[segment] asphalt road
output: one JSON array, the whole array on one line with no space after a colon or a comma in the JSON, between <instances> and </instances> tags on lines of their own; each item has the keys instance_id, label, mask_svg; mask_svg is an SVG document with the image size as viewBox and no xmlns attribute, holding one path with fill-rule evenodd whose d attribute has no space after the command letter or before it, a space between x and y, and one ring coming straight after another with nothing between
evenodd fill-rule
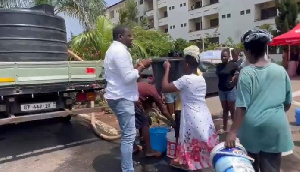
<instances>
[{"instance_id":1,"label":"asphalt road","mask_svg":"<svg viewBox=\"0 0 300 172\"><path fill-rule=\"evenodd\" d=\"M11 172L101 172L120 172L119 143L117 142L110 142L104 141L95 136L91 129L83 123L76 121L72 121L69 123L64 123L59 120L48 120L44 121L34 122L29 123L0 127L0 171ZM149 172L162 171L167 172L176 170L169 167L167 158L159 159L146 159L141 155L137 155L133 157L140 165L136 166L136 172Z\"/></svg>"},{"instance_id":2,"label":"asphalt road","mask_svg":"<svg viewBox=\"0 0 300 172\"><path fill-rule=\"evenodd\" d=\"M60 119L56 119L6 126L0 127L0 172L89 172L120 172L119 142L109 142L102 140L95 136L92 130L86 124L79 121L73 120L69 123L63 123ZM154 172L158 171L171 172L179 171L169 167L167 158L157 159L147 159L140 155L136 155L133 159L141 164L135 168L135 172ZM295 145L294 154L290 156L284 157L282 164L282 172L299 172L300 148L300 142L299 127L292 125L292 130ZM220 112L221 108L218 97L213 96L206 99L212 114ZM292 124L295 122L294 115L295 109L300 107L300 96L294 97L294 101L298 102L299 105L293 105L291 109L288 113L288 117ZM299 92L300 88L300 77L292 81L293 92ZM206 171L210 172L211 170Z\"/></svg>"}]
</instances>

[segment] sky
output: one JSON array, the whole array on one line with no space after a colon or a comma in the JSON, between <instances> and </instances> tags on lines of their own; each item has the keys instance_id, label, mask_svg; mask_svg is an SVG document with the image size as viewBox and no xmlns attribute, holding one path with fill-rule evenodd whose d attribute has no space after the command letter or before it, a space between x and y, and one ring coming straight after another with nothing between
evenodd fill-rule
<instances>
[{"instance_id":1,"label":"sky","mask_svg":"<svg viewBox=\"0 0 300 172\"><path fill-rule=\"evenodd\" d=\"M65 19L66 27L67 31L67 35L68 41L71 37L71 32L73 35L77 35L83 32L83 29L79 22L76 18L72 18L67 16L63 14L58 14ZM121 0L106 0L107 5L109 6L114 4L120 1Z\"/></svg>"}]
</instances>

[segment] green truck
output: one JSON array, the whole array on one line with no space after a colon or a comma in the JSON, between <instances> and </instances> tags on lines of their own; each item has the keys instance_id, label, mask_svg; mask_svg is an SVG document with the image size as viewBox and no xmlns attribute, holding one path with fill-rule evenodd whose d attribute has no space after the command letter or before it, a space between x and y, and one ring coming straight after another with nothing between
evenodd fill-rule
<instances>
[{"instance_id":1,"label":"green truck","mask_svg":"<svg viewBox=\"0 0 300 172\"><path fill-rule=\"evenodd\" d=\"M42 5L29 9L0 9L0 125L24 122L28 121L59 117L65 117L70 120L70 115L95 111L97 108L73 110L74 99L71 95L76 95L75 101L95 101L95 91L105 88L105 82L103 72L103 61L68 61L68 49L64 19L55 15L53 6Z\"/></svg>"}]
</instances>

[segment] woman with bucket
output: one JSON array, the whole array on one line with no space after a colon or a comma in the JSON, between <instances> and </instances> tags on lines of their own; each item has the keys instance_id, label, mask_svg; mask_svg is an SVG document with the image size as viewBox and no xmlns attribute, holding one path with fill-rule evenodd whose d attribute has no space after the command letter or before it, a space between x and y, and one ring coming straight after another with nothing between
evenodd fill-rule
<instances>
[{"instance_id":1,"label":"woman with bucket","mask_svg":"<svg viewBox=\"0 0 300 172\"><path fill-rule=\"evenodd\" d=\"M195 46L190 46L184 50L185 58L184 57L185 63L184 67L186 74L177 80L171 83L168 83L170 63L166 60L164 64L165 72L162 82L162 92L175 92L180 91L181 103L182 104L181 115L179 138L178 142L176 158L171 162L171 166L187 170L200 171L211 166L210 160L209 158L211 150L218 144L218 138L212 118L208 108L205 103L206 87L205 81L202 75L197 75L197 67L199 66L200 60L199 56L200 52L199 48Z\"/></svg>"},{"instance_id":2,"label":"woman with bucket","mask_svg":"<svg viewBox=\"0 0 300 172\"><path fill-rule=\"evenodd\" d=\"M243 35L242 40L244 46L247 59L251 64L241 70L237 87L237 95L235 117L234 122L227 136L225 146L228 147L235 147L235 141L238 133L241 144L245 147L249 154L255 161L253 165L256 172L279 172L281 164L281 153L292 150L294 146L292 139L290 127L286 115L286 111L288 111L291 105L292 100L291 83L288 75L284 68L274 63L271 63L264 58L266 53L267 45L272 39L271 34L266 31L260 30L250 30Z\"/></svg>"}]
</instances>

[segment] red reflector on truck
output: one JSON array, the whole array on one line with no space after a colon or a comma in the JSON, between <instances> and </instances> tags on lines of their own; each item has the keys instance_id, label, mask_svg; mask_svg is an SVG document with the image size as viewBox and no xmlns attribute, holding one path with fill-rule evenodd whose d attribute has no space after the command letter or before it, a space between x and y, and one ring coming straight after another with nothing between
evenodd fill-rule
<instances>
[{"instance_id":1,"label":"red reflector on truck","mask_svg":"<svg viewBox=\"0 0 300 172\"><path fill-rule=\"evenodd\" d=\"M95 74L95 69L93 68L86 68L86 73L89 74Z\"/></svg>"}]
</instances>

